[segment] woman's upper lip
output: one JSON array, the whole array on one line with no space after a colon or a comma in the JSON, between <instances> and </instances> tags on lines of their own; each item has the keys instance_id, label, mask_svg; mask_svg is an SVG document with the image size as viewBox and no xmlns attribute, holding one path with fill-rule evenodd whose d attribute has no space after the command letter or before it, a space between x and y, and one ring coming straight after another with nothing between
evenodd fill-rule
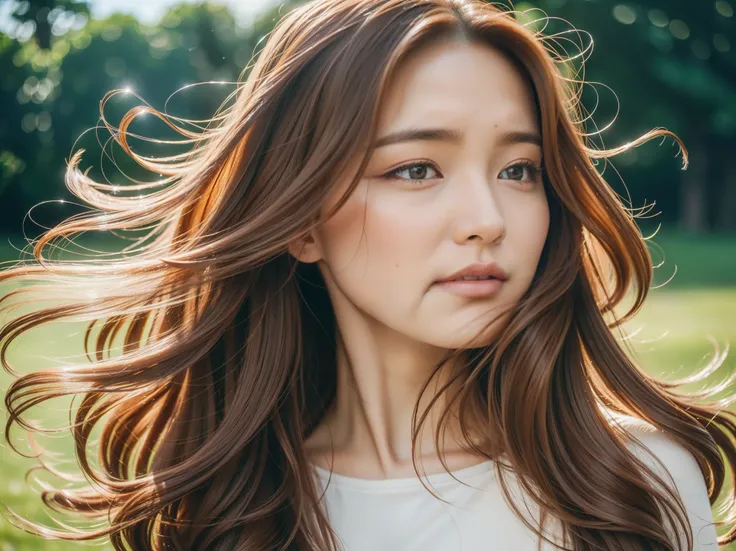
<instances>
[{"instance_id":1,"label":"woman's upper lip","mask_svg":"<svg viewBox=\"0 0 736 551\"><path fill-rule=\"evenodd\" d=\"M438 282L443 282L455 280L466 276L483 277L492 277L504 281L508 278L506 273L497 263L494 262L490 263L476 263L469 265L462 269L442 279L438 280Z\"/></svg>"}]
</instances>

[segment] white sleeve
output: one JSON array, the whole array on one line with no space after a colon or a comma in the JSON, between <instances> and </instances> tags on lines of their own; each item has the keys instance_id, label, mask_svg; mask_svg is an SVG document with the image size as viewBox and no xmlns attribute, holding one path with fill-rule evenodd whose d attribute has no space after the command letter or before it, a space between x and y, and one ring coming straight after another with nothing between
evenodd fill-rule
<instances>
[{"instance_id":1,"label":"white sleeve","mask_svg":"<svg viewBox=\"0 0 736 551\"><path fill-rule=\"evenodd\" d=\"M694 456L671 436L654 429L635 428L627 430L642 442L664 465L674 481L676 489L680 495L688 515L693 535L694 551L714 551L718 550L717 535L704 477ZM662 472L662 467L637 445L632 441L630 448L644 463L662 477L671 489L672 485L666 473Z\"/></svg>"}]
</instances>

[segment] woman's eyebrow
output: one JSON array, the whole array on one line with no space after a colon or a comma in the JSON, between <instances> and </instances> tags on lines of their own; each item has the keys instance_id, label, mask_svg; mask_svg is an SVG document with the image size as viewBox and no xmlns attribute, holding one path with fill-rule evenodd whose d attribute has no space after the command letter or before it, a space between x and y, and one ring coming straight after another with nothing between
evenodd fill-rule
<instances>
[{"instance_id":1,"label":"woman's eyebrow","mask_svg":"<svg viewBox=\"0 0 736 551\"><path fill-rule=\"evenodd\" d=\"M392 144L409 141L445 141L455 143L462 141L462 133L456 130L444 128L431 128L421 129L411 128L392 133L379 138L374 142L373 149L375 149ZM497 145L502 146L506 146L519 143L530 143L541 147L542 143L541 137L537 132L521 131L508 131L500 135L496 140Z\"/></svg>"}]
</instances>

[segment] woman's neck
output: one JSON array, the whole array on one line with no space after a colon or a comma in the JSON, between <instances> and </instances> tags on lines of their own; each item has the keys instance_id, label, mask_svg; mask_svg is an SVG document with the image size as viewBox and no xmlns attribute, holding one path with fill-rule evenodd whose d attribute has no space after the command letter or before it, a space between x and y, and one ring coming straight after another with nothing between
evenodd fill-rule
<instances>
[{"instance_id":1,"label":"woman's neck","mask_svg":"<svg viewBox=\"0 0 736 551\"><path fill-rule=\"evenodd\" d=\"M447 382L453 366L447 363L422 393L422 389L433 367L439 362L444 351L432 347L408 343L403 339L382 338L380 347L371 345L367 340L352 339L349 344L339 341L337 359L337 395L333 406L306 442L308 453L315 464L345 475L366 478L397 478L411 475L414 471L412 456L412 414L421 394L418 417L427 409L432 399ZM460 381L456 381L432 405L417 442L417 467L426 474L445 471L439 456L442 452L451 471L479 463L483 458L462 449L457 413L453 411L447 416L446 429L440 432L441 442L435 441L435 433L447 403L447 397L452 395Z\"/></svg>"}]
</instances>

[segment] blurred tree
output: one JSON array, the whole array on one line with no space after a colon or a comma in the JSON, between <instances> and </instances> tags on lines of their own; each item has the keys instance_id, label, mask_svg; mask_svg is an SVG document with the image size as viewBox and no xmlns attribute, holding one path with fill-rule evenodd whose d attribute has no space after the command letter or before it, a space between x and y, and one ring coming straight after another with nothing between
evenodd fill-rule
<instances>
[{"instance_id":1,"label":"blurred tree","mask_svg":"<svg viewBox=\"0 0 736 551\"><path fill-rule=\"evenodd\" d=\"M9 183L26 168L29 153L39 145L21 130L23 124L24 110L19 108L9 109L5 108L0 119L0 193L4 193ZM22 47L20 43L4 35L0 35L0 105L7 106L18 106L18 96L26 91L30 91L38 80L35 71L28 65L24 64L17 66L13 63L13 59Z\"/></svg>"},{"instance_id":2,"label":"blurred tree","mask_svg":"<svg viewBox=\"0 0 736 551\"><path fill-rule=\"evenodd\" d=\"M43 49L33 40L21 41L0 35L0 162L0 189L5 199L0 205L0 215L6 230L19 231L22 218L31 207L42 201L70 197L62 179L66 158L78 147L85 147L91 153L86 158L99 178L124 181L119 170L111 170L109 158L101 157L97 160L107 165L107 172L102 175L99 162L89 156L100 150L95 132L84 132L95 126L99 115L99 101L109 90L130 87L153 106L162 110L167 98L183 85L210 80L235 80L237 69L232 53L242 33L237 27L233 18L223 7L207 5L183 5L167 13L161 26L143 26L133 16L115 14L103 20L91 20L83 27L55 37L49 49ZM215 94L210 84L206 93L197 93L197 88L182 94L188 101L179 101L176 116L208 118L231 89L219 88ZM112 122L126 109L141 103L131 96L130 102L114 101L107 114ZM68 208L44 207L44 225L48 216L69 216ZM134 169L122 154L114 160L124 170ZM219 56L219 65L213 66L210 62L216 51L229 52ZM146 133L161 134L161 128L146 128ZM207 42L209 54L204 55L199 46ZM199 20L207 19L209 26L205 28ZM99 133L99 139L108 139L104 131Z\"/></svg>"},{"instance_id":3,"label":"blurred tree","mask_svg":"<svg viewBox=\"0 0 736 551\"><path fill-rule=\"evenodd\" d=\"M736 22L731 0L702 0L694 10L691 0L606 1L602 0L537 0L514 3L517 11L539 8L554 17L562 18L592 35L597 53L586 68L586 80L602 82L610 86L620 101L622 113L610 132L617 145L655 126L664 126L678 134L684 141L690 153L690 165L687 171L679 173L679 196L673 195L668 180L675 175L659 155L656 164L634 150L621 156L622 164L627 165L638 159L637 168L644 162L660 169L652 181L638 180L642 194L631 193L640 201L644 196L651 201L653 190L658 200L663 199L667 209L677 208L679 225L689 231L698 232L710 229L708 221L713 220L713 229L733 229L736 218L736 166L736 116L736 49L732 43L736 37ZM615 114L615 103L603 97L595 120L611 120ZM584 103L590 111L599 98L588 89L583 96ZM563 31L570 28L569 22L551 21L547 31ZM528 20L542 14L533 11L528 13ZM679 199L673 204L667 204L668 197ZM724 163L719 153L729 152Z\"/></svg>"},{"instance_id":4,"label":"blurred tree","mask_svg":"<svg viewBox=\"0 0 736 551\"><path fill-rule=\"evenodd\" d=\"M736 218L736 196L733 190L736 185L728 171L735 169L736 157L729 154L725 164L716 152L723 149L736 151L736 49L731 46L729 38L736 38L736 29L733 6L726 0L709 0L702 2L700 9L692 9L692 3L684 0L648 0L645 5L632 3L632 9L641 23L632 27L639 35L640 41L648 45L649 69L659 83L658 89L664 89L677 113L677 121L684 138L688 139L691 156L691 169L682 174L680 190L680 225L687 230L700 232L708 229L708 219L713 220L717 228L724 229L730 224L724 213L730 211L732 220ZM732 165L726 171L723 164Z\"/></svg>"},{"instance_id":5,"label":"blurred tree","mask_svg":"<svg viewBox=\"0 0 736 551\"><path fill-rule=\"evenodd\" d=\"M35 39L40 48L47 49L51 48L52 31L61 31L65 24L58 25L57 21L63 21L78 15L82 15L86 18L89 14L89 8L86 0L3 0L13 4L10 13L18 22L32 27Z\"/></svg>"},{"instance_id":6,"label":"blurred tree","mask_svg":"<svg viewBox=\"0 0 736 551\"><path fill-rule=\"evenodd\" d=\"M235 88L235 82L278 19L278 8L269 10L247 27L240 27L226 7L207 3L178 5L167 11L157 25L143 25L130 15L114 14L103 20L90 20L82 27L55 34L49 49L43 49L29 37L0 36L0 186L4 201L0 202L0 223L5 231L19 232L22 219L30 208L44 201L73 198L64 187L63 176L65 161L79 147L87 149L83 164L91 167L91 175L100 180L119 184L122 194L128 178L151 177L109 143L104 155L100 147L109 136L106 130L93 131L98 122L100 101L109 90L129 88L154 107L182 118L207 120ZM175 138L164 125L149 116L134 122L131 131L155 138ZM113 125L127 109L141 103L134 95L115 97L106 108L106 116ZM58 203L33 214L45 226L73 214L74 205L60 207ZM173 153L155 145L131 138L131 144L136 151L146 154ZM23 229L31 235L37 228L31 226Z\"/></svg>"},{"instance_id":7,"label":"blurred tree","mask_svg":"<svg viewBox=\"0 0 736 551\"><path fill-rule=\"evenodd\" d=\"M135 168L125 156L94 158L91 151L100 149L94 132L82 133L94 126L99 114L99 101L109 90L129 87L154 106L183 118L208 119L234 88L234 81L246 69L281 16L301 0L286 0L246 26L239 25L225 7L205 3L175 5L156 26L142 25L132 16L116 14L103 20L87 20L86 3L72 0L25 2L13 1L16 27L0 37L0 194L0 219L6 230L19 231L21 218L30 207L44 200L69 197L60 174L73 148L84 147L95 177L124 184L127 176L134 177ZM599 147L620 145L656 126L665 126L682 137L691 153L691 168L681 173L672 147L663 150L654 143L633 149L615 159L616 169L620 168L635 207L656 200L664 222L676 218L690 230L733 228L736 223L736 72L734 0L703 0L695 11L688 0L537 0L514 2L518 11L539 7L552 17L544 33L570 31L570 23L595 37L596 52L585 71L584 105L595 112L595 122L604 127L616 116L616 97L622 108L615 124L592 140ZM556 36L557 48L565 48L572 56L589 42L585 35L569 33ZM124 111L141 102L132 96L114 98L106 111L113 124ZM143 118L133 124L145 136L163 137L168 130L154 118ZM161 153L160 147L138 141L131 144L144 154ZM48 44L39 32L37 20L51 24ZM613 172L605 175L623 196L627 190L619 189ZM544 14L527 11L527 24L536 25L531 20ZM65 209L53 208L60 217L71 214ZM679 182L680 193L673 193L673 182ZM595 133L598 128L591 122L587 131ZM599 83L610 85L617 97ZM98 138L109 138L104 130Z\"/></svg>"}]
</instances>

